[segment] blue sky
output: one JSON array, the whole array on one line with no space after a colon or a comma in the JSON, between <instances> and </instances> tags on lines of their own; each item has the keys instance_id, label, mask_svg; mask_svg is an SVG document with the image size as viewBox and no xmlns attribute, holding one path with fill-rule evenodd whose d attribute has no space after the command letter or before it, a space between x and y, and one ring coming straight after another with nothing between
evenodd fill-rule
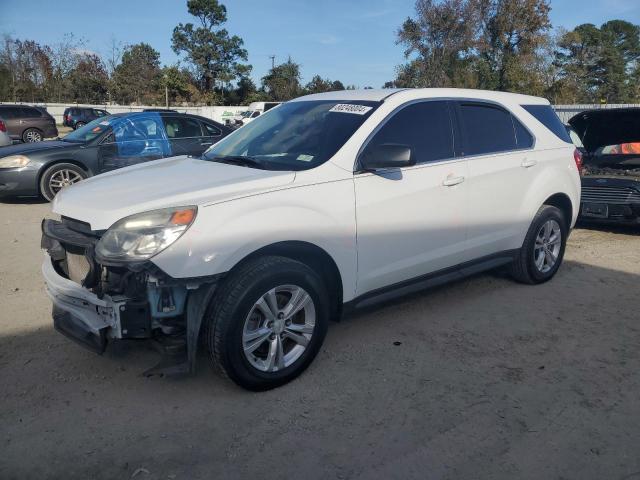
<instances>
[{"instance_id":1,"label":"blue sky","mask_svg":"<svg viewBox=\"0 0 640 480\"><path fill-rule=\"evenodd\" d=\"M269 55L276 55L276 62L285 61L289 55L302 66L303 82L308 81L315 73L350 84L378 87L394 77L394 67L403 62L402 47L395 44L395 33L405 18L413 14L414 0L222 0L228 11L227 30L244 38L250 62L254 67L253 76L257 84L272 64ZM108 2L57 0L0 0L0 32L45 43L55 43L67 31L87 39L86 49L106 54L112 36L125 43L147 42L160 51L163 64L174 64L178 59L171 49L171 33L176 23L192 21L186 10L186 0L112 0ZM640 24L640 0L551 0L553 25L571 28L581 23L590 22L598 25L610 19L619 18Z\"/></svg>"}]
</instances>

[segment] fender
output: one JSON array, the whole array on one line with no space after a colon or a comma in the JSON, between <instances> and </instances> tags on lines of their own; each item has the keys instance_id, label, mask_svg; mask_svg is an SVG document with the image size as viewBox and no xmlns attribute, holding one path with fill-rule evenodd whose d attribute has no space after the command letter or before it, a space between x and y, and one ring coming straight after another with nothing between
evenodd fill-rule
<instances>
[{"instance_id":1,"label":"fender","mask_svg":"<svg viewBox=\"0 0 640 480\"><path fill-rule=\"evenodd\" d=\"M572 217L570 221L571 228L575 223L578 215L580 203L580 179L572 155L572 149L561 148L554 151L546 150L538 158L546 158L544 168L537 174L527 190L525 198L522 203L523 209L519 218L532 219L538 210L548 198L559 193L565 194L572 203ZM567 159L564 166L558 159ZM526 233L526 229L521 238L522 242Z\"/></svg>"},{"instance_id":2,"label":"fender","mask_svg":"<svg viewBox=\"0 0 640 480\"><path fill-rule=\"evenodd\" d=\"M201 208L195 223L174 245L152 258L152 262L174 278L209 276L227 272L249 255L262 248L276 243L290 241L305 242L321 248L334 260L342 279L344 302L352 299L356 289L357 266L355 203L352 178L276 191L254 196L242 198ZM318 202L318 198L324 199L322 203Z\"/></svg>"}]
</instances>

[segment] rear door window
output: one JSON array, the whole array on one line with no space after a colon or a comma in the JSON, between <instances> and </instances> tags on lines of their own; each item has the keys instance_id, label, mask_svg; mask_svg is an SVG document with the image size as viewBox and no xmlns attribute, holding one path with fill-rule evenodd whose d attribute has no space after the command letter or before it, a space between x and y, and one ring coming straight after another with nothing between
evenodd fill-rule
<instances>
[{"instance_id":1,"label":"rear door window","mask_svg":"<svg viewBox=\"0 0 640 480\"><path fill-rule=\"evenodd\" d=\"M382 144L396 144L409 146L412 150L412 154L417 163L425 163L454 157L453 135L449 109L446 101L430 101L426 102L415 103L405 107L394 115L384 124L367 145L363 152L364 156Z\"/></svg>"},{"instance_id":2,"label":"rear door window","mask_svg":"<svg viewBox=\"0 0 640 480\"><path fill-rule=\"evenodd\" d=\"M172 139L201 137L202 133L199 122L195 119L180 117L164 117L163 120L168 138Z\"/></svg>"},{"instance_id":3,"label":"rear door window","mask_svg":"<svg viewBox=\"0 0 640 480\"><path fill-rule=\"evenodd\" d=\"M19 116L19 112L18 108L14 107L0 107L0 116L7 120L10 119L18 118Z\"/></svg>"},{"instance_id":4,"label":"rear door window","mask_svg":"<svg viewBox=\"0 0 640 480\"><path fill-rule=\"evenodd\" d=\"M480 155L514 150L518 149L513 121L511 114L502 108L488 104L459 102L459 113L461 126L465 134L465 145L463 149L464 155Z\"/></svg>"},{"instance_id":5,"label":"rear door window","mask_svg":"<svg viewBox=\"0 0 640 480\"><path fill-rule=\"evenodd\" d=\"M203 136L211 137L220 136L222 132L216 127L210 124L205 123L201 122L205 135Z\"/></svg>"},{"instance_id":6,"label":"rear door window","mask_svg":"<svg viewBox=\"0 0 640 480\"><path fill-rule=\"evenodd\" d=\"M533 116L560 139L568 143L572 143L572 141L564 126L558 116L550 105L521 105L525 110Z\"/></svg>"},{"instance_id":7,"label":"rear door window","mask_svg":"<svg viewBox=\"0 0 640 480\"><path fill-rule=\"evenodd\" d=\"M20 110L20 116L24 118L38 118L42 116L41 112L38 110L34 108L30 107L21 107Z\"/></svg>"}]
</instances>

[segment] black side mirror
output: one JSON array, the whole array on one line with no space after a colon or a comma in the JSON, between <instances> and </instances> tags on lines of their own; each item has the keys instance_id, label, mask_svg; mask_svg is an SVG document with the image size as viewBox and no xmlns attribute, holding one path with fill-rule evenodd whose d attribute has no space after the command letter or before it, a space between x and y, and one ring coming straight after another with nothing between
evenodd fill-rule
<instances>
[{"instance_id":1,"label":"black side mirror","mask_svg":"<svg viewBox=\"0 0 640 480\"><path fill-rule=\"evenodd\" d=\"M362 170L372 170L388 168L397 168L415 165L416 161L413 157L412 151L409 146L397 144L381 144L383 145L368 146L358 160Z\"/></svg>"}]
</instances>

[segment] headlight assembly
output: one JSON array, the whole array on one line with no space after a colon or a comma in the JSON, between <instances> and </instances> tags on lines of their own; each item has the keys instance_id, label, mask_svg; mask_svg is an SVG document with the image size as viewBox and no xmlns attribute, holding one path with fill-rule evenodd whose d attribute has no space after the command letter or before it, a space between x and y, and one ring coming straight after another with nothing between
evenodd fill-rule
<instances>
[{"instance_id":1,"label":"headlight assembly","mask_svg":"<svg viewBox=\"0 0 640 480\"><path fill-rule=\"evenodd\" d=\"M27 166L30 162L30 159L28 157L21 155L11 155L0 159L0 168L18 168Z\"/></svg>"},{"instance_id":2,"label":"headlight assembly","mask_svg":"<svg viewBox=\"0 0 640 480\"><path fill-rule=\"evenodd\" d=\"M197 206L185 206L158 210L137 214L121 219L109 228L96 245L95 251L98 258L114 261L140 261L145 260L160 252L175 242L192 224L197 214Z\"/></svg>"}]
</instances>

